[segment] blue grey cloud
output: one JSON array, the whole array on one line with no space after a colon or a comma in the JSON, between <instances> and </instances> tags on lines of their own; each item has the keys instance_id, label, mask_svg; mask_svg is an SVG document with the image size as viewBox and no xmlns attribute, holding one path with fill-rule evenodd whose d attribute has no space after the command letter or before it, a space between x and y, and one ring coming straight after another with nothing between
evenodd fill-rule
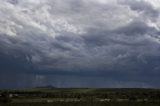
<instances>
[{"instance_id":1,"label":"blue grey cloud","mask_svg":"<svg viewBox=\"0 0 160 106\"><path fill-rule=\"evenodd\" d=\"M0 16L4 18L0 18L0 82L1 88L10 88L14 87L16 88L31 87L41 85L47 85L51 84L60 87L159 87L158 83L159 79L160 47L160 24L159 11L160 6L156 0L151 1L147 0L137 0L133 1L129 0L82 0L78 1L70 0L25 0L0 0ZM19 83L20 79L23 83Z\"/></svg>"}]
</instances>

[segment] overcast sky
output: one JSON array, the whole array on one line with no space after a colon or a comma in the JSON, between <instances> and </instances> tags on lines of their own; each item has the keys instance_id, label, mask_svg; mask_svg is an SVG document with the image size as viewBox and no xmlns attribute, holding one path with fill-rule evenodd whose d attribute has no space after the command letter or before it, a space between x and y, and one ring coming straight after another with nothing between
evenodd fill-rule
<instances>
[{"instance_id":1,"label":"overcast sky","mask_svg":"<svg viewBox=\"0 0 160 106\"><path fill-rule=\"evenodd\" d=\"M52 85L58 87L114 87L118 88L131 87L139 87L143 88L152 87L160 87L160 29L160 0L0 0L0 88L26 88L38 86Z\"/></svg>"}]
</instances>

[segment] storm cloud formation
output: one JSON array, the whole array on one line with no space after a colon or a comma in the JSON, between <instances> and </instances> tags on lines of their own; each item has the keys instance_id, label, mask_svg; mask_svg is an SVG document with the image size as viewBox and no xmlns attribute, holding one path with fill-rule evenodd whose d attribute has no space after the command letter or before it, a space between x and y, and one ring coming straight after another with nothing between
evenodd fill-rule
<instances>
[{"instance_id":1,"label":"storm cloud formation","mask_svg":"<svg viewBox=\"0 0 160 106\"><path fill-rule=\"evenodd\" d=\"M156 0L82 0L74 1L76 0L0 0L0 77L0 88L20 88L47 85L53 85L59 87L159 87L160 63L160 2Z\"/></svg>"}]
</instances>

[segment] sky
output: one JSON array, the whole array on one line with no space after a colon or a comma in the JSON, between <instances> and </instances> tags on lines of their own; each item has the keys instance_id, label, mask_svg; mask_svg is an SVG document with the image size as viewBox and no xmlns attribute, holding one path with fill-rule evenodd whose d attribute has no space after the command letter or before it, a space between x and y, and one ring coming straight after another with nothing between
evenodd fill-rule
<instances>
[{"instance_id":1,"label":"sky","mask_svg":"<svg viewBox=\"0 0 160 106\"><path fill-rule=\"evenodd\" d=\"M57 87L65 87L112 88L159 88L160 86L160 27L160 0L0 0L0 77L0 89L17 88L30 88L38 86L42 86L51 85Z\"/></svg>"}]
</instances>

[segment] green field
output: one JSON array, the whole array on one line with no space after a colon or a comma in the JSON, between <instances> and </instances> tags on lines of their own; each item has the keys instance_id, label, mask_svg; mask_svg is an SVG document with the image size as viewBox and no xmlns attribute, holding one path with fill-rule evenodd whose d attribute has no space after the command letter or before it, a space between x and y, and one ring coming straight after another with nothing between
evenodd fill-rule
<instances>
[{"instance_id":1,"label":"green field","mask_svg":"<svg viewBox=\"0 0 160 106\"><path fill-rule=\"evenodd\" d=\"M0 106L160 106L160 90L158 89L98 89L82 88L84 89L76 88L34 88L36 89L22 90L1 90L0 93Z\"/></svg>"}]
</instances>

